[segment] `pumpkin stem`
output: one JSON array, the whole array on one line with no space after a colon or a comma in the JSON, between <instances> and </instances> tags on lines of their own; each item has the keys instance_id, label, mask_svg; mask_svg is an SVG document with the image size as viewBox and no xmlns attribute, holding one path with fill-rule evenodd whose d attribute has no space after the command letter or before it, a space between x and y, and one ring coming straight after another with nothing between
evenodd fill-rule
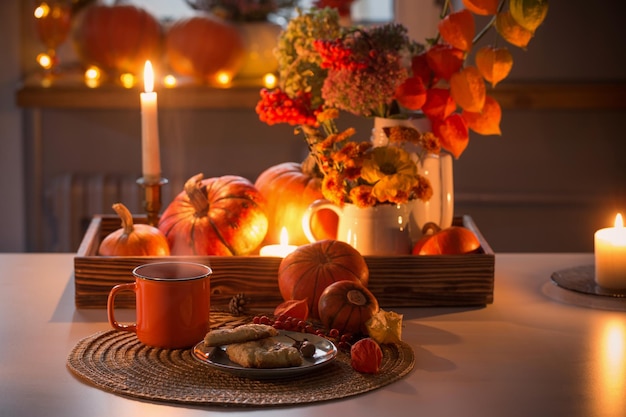
<instances>
[{"instance_id":1,"label":"pumpkin stem","mask_svg":"<svg viewBox=\"0 0 626 417\"><path fill-rule=\"evenodd\" d=\"M134 230L134 225L132 215L125 205L121 203L115 203L112 207L113 209L121 219L121 224L125 234L131 234Z\"/></svg>"},{"instance_id":2,"label":"pumpkin stem","mask_svg":"<svg viewBox=\"0 0 626 417\"><path fill-rule=\"evenodd\" d=\"M202 188L202 184L203 174L199 173L187 180L184 186L184 189L190 201L196 212L196 216L203 217L207 215L209 207L209 202L205 192L204 192Z\"/></svg>"},{"instance_id":3,"label":"pumpkin stem","mask_svg":"<svg viewBox=\"0 0 626 417\"><path fill-rule=\"evenodd\" d=\"M357 290L350 290L347 294L348 301L353 304L358 306L362 306L366 304L367 300L365 296L361 291Z\"/></svg>"},{"instance_id":4,"label":"pumpkin stem","mask_svg":"<svg viewBox=\"0 0 626 417\"><path fill-rule=\"evenodd\" d=\"M422 228L422 234L425 235L432 235L441 231L441 227L435 223L433 222L427 222Z\"/></svg>"}]
</instances>

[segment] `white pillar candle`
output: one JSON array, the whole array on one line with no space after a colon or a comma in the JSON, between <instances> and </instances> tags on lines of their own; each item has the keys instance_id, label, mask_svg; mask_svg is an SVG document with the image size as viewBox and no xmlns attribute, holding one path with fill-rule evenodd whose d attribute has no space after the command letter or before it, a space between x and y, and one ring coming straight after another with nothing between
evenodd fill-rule
<instances>
[{"instance_id":1,"label":"white pillar candle","mask_svg":"<svg viewBox=\"0 0 626 417\"><path fill-rule=\"evenodd\" d=\"M626 289L626 228L624 228L623 221L621 214L617 214L614 227L601 229L596 232L594 236L595 268L595 277L596 283L602 287L610 289Z\"/></svg>"},{"instance_id":2,"label":"white pillar candle","mask_svg":"<svg viewBox=\"0 0 626 417\"><path fill-rule=\"evenodd\" d=\"M157 112L157 94L153 91L154 87L154 73L150 61L146 61L144 71L144 92L140 94L141 106L142 147L142 168L143 178L146 183L154 183L159 181L161 177L159 138Z\"/></svg>"},{"instance_id":3,"label":"white pillar candle","mask_svg":"<svg viewBox=\"0 0 626 417\"><path fill-rule=\"evenodd\" d=\"M281 230L280 240L280 244L278 244L263 246L260 250L260 255L263 256L285 257L297 249L297 246L288 244L288 234L287 230L284 226Z\"/></svg>"}]
</instances>

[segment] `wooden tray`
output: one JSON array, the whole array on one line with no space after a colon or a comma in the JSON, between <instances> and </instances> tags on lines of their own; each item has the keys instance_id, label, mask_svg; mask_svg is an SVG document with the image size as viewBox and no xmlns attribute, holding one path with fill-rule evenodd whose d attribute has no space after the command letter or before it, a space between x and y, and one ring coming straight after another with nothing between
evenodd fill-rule
<instances>
[{"instance_id":1,"label":"wooden tray","mask_svg":"<svg viewBox=\"0 0 626 417\"><path fill-rule=\"evenodd\" d=\"M199 262L210 266L213 271L211 278L212 302L214 307L227 306L230 299L238 293L244 293L249 300L251 308L273 308L283 301L278 288L277 273L282 258L262 257L258 255L225 257L221 256L161 257L148 257L98 256L97 251L101 240L108 234L120 227L120 219L114 215L98 215L93 218L83 239L74 260L75 303L77 308L105 308L109 291L115 284L133 282L132 269L141 264L166 260ZM382 307L467 306L482 306L493 302L495 255L470 217L466 215L454 219L454 224L465 226L473 231L481 243L481 253L463 255L403 256L365 256L370 273L368 287L376 297ZM132 293L123 292L116 298L117 306L124 308L134 308L135 301ZM139 216L133 220L137 223L146 223L145 217Z\"/></svg>"}]
</instances>

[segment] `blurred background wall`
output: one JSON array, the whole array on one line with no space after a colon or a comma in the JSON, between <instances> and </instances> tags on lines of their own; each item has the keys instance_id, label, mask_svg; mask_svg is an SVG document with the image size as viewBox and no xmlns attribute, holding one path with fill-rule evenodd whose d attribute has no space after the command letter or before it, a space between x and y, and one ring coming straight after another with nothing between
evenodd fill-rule
<instances>
[{"instance_id":1,"label":"blurred background wall","mask_svg":"<svg viewBox=\"0 0 626 417\"><path fill-rule=\"evenodd\" d=\"M626 215L626 138L623 132L624 107L576 109L537 109L519 103L503 111L502 137L471 137L470 146L455 164L455 213L470 214L496 252L572 252L593 250L593 231L611 225L618 210ZM86 202L76 189L86 186L105 194L112 181L131 188L141 169L139 108L110 108L99 106L71 109L53 106L19 108L14 101L23 76L33 69L33 59L39 46L29 25L31 0L0 2L0 22L6 61L0 67L0 187L3 197L0 207L0 251L74 251L92 214L113 213L106 199ZM306 153L304 142L287 126L267 126L259 121L253 107L212 109L160 108L159 117L163 173L171 182L164 190L166 202L181 190L183 181L199 171L210 177L234 173L254 180L267 167L285 161L300 161ZM568 83L625 83L626 75L618 0L608 0L600 3L551 0L547 18L526 51L514 50L514 66L508 82L556 86ZM413 0L395 3L401 19L412 31L421 29L422 16L414 16L409 10ZM372 122L347 118L345 123L354 125L364 138L368 137ZM63 217L77 216L59 206L80 205L80 224ZM138 203L130 190L127 204L138 211ZM32 218L32 208L41 208L42 218ZM40 196L32 194L39 180ZM64 52L71 56L69 43Z\"/></svg>"}]
</instances>

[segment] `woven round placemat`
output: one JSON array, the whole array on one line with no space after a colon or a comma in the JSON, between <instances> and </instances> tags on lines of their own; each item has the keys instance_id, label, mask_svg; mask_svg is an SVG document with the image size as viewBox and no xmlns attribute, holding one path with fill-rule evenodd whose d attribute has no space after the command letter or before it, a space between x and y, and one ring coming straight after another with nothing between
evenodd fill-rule
<instances>
[{"instance_id":1,"label":"woven round placemat","mask_svg":"<svg viewBox=\"0 0 626 417\"><path fill-rule=\"evenodd\" d=\"M72 373L101 389L115 394L156 401L182 404L251 407L296 405L343 398L367 392L382 387L403 377L414 367L415 359L414 353L410 346L404 343L397 345L383 345L383 360L380 372L376 375L360 374L351 368L349 354L341 352L332 363L310 374L270 380L256 380L235 376L212 368L194 359L189 349L170 350L150 347L139 342L134 333L112 330L95 334L79 341L68 356L67 365Z\"/></svg>"}]
</instances>

